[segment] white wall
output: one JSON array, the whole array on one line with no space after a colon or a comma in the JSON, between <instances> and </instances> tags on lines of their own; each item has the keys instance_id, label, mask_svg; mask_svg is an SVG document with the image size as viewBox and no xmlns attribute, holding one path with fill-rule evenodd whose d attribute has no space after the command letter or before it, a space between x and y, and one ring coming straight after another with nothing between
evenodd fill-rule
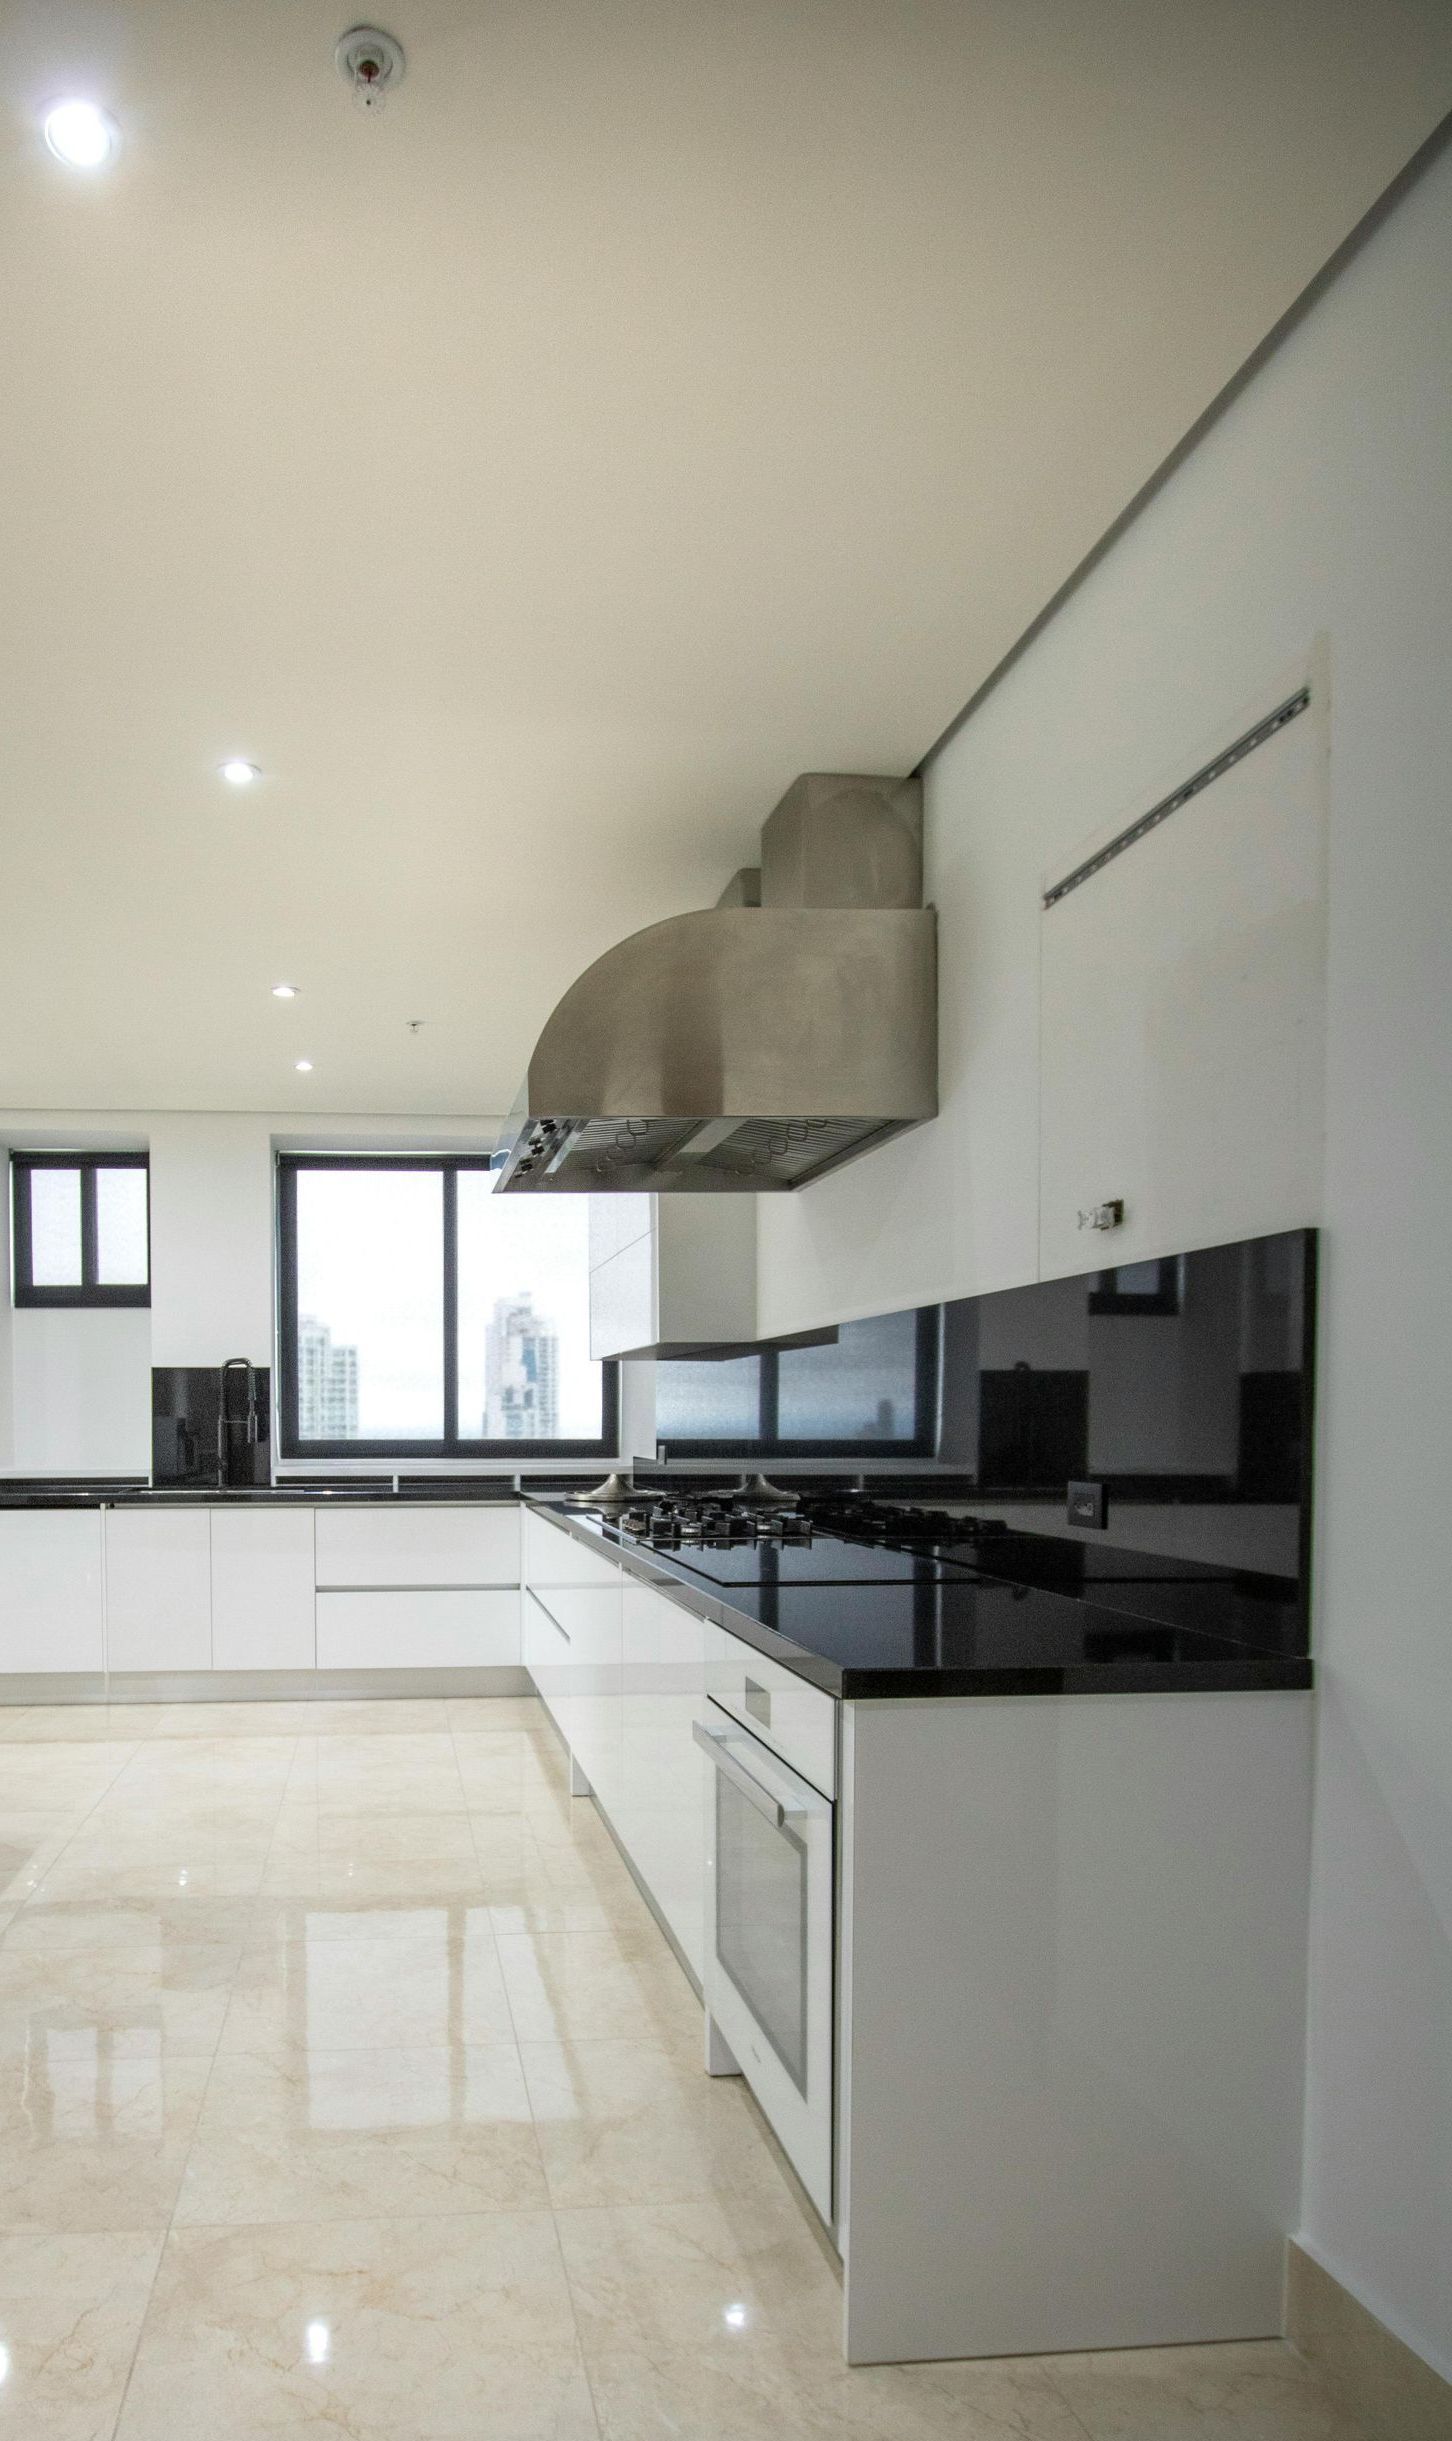
<instances>
[{"instance_id":1,"label":"white wall","mask_svg":"<svg viewBox=\"0 0 1452 2441\"><path fill-rule=\"evenodd\" d=\"M0 1163L11 1146L150 1149L152 1300L149 1311L13 1309L8 1298L9 1194L0 1198L0 1260L6 1285L0 1304L0 1472L101 1474L149 1472L151 1366L215 1365L234 1355L272 1365L274 1333L274 1155L277 1149L480 1151L495 1143L499 1121L326 1115L301 1128L295 1114L0 1112ZM631 1365L622 1384L622 1446L653 1454L653 1365Z\"/></svg>"},{"instance_id":2,"label":"white wall","mask_svg":"<svg viewBox=\"0 0 1452 2441\"><path fill-rule=\"evenodd\" d=\"M943 1118L791 1199L762 1200L762 1330L782 1330L1029 1279L1036 1263L1037 882L1054 853L1143 795L1173 758L1325 637L1330 669L1330 899L1316 1622L1320 1697L1303 2242L1442 2372L1452 2375L1452 1621L1445 1522L1452 1453L1452 156L1442 154L941 753L928 772L929 880L943 920Z\"/></svg>"},{"instance_id":3,"label":"white wall","mask_svg":"<svg viewBox=\"0 0 1452 2441\"><path fill-rule=\"evenodd\" d=\"M12 1313L12 1426L11 1471L23 1475L148 1474L151 1460L151 1316L146 1308L76 1310L29 1308Z\"/></svg>"}]
</instances>

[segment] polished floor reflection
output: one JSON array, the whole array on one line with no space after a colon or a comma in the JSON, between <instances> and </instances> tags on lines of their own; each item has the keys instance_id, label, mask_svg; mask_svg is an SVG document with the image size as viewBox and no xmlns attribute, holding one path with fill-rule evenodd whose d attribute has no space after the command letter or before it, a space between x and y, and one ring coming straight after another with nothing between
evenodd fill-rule
<instances>
[{"instance_id":1,"label":"polished floor reflection","mask_svg":"<svg viewBox=\"0 0 1452 2441\"><path fill-rule=\"evenodd\" d=\"M1274 2344L847 2372L839 2354L840 2288L739 2084L701 2074L698 2006L589 1801L571 1801L558 1745L534 1702L485 1700L0 1710L0 2433L33 2441L231 2441L304 2433L350 2441L1005 2441L1363 2441L1290 2352Z\"/></svg>"}]
</instances>

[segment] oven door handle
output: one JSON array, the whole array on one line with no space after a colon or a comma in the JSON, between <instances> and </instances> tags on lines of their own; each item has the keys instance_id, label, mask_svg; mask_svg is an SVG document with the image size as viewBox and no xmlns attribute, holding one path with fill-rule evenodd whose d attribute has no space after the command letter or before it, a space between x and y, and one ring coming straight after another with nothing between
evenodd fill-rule
<instances>
[{"instance_id":1,"label":"oven door handle","mask_svg":"<svg viewBox=\"0 0 1452 2441\"><path fill-rule=\"evenodd\" d=\"M708 1729L699 1720L692 1723L692 1737L718 1770L729 1780L756 1810L780 1829L801 1810L787 1807L736 1759L730 1748L734 1741L729 1732Z\"/></svg>"}]
</instances>

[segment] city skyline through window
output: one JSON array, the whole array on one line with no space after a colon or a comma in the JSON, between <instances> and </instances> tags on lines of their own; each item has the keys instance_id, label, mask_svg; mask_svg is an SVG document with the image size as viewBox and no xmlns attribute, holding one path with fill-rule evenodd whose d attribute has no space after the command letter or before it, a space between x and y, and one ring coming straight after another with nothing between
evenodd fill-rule
<instances>
[{"instance_id":1,"label":"city skyline through window","mask_svg":"<svg viewBox=\"0 0 1452 2441\"><path fill-rule=\"evenodd\" d=\"M551 1448L592 1454L613 1439L613 1382L588 1353L588 1197L559 1198L545 1208L494 1197L494 1174L479 1161L283 1156L279 1162L284 1446L296 1453L450 1454Z\"/></svg>"}]
</instances>

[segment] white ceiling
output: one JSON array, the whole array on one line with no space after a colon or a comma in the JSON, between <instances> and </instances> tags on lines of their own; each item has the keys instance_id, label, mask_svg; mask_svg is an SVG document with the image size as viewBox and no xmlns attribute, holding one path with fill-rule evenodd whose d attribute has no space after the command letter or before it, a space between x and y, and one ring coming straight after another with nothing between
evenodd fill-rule
<instances>
[{"instance_id":1,"label":"white ceiling","mask_svg":"<svg viewBox=\"0 0 1452 2441\"><path fill-rule=\"evenodd\" d=\"M3 0L0 43L0 1105L471 1112L507 1107L544 1014L579 967L637 924L710 900L801 768L909 769L1452 104L1452 10L1433 0L765 0L386 0L383 19L408 49L407 83L377 118L354 109L331 62L347 0ZM124 127L124 153L104 178L69 175L42 148L37 115L68 90L104 99ZM265 784L243 797L214 776L229 752L261 763Z\"/></svg>"}]
</instances>

